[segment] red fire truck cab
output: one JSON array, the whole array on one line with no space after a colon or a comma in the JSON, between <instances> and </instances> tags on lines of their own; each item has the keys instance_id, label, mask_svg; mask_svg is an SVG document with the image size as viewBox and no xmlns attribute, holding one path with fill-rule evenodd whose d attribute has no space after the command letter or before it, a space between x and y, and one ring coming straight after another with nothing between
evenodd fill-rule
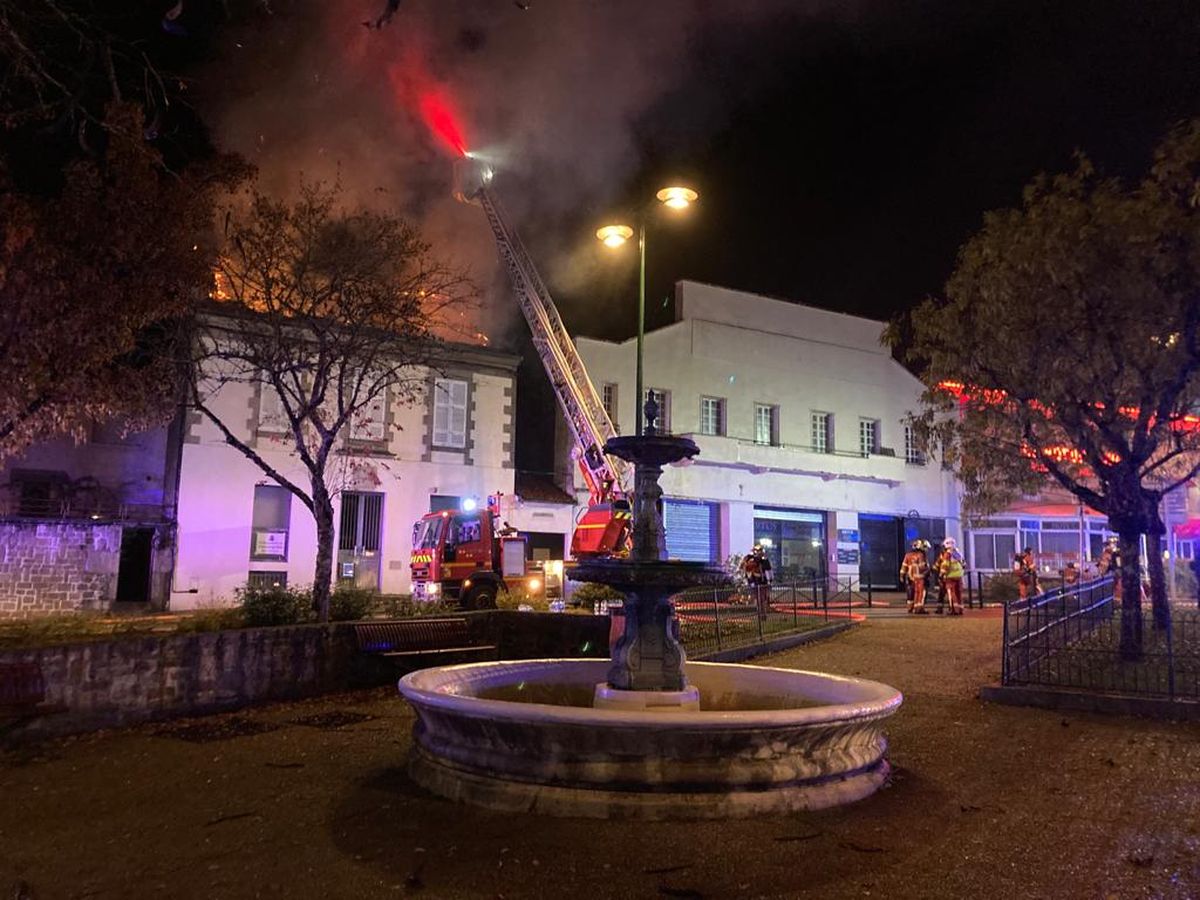
<instances>
[{"instance_id":1,"label":"red fire truck cab","mask_svg":"<svg viewBox=\"0 0 1200 900\"><path fill-rule=\"evenodd\" d=\"M463 609L494 609L499 591L519 592L529 596L545 596L545 575L541 563L527 560L527 540L513 529L498 528L499 495L488 498L486 509L480 509L468 499L459 510L444 510L427 514L414 525L411 570L413 598L418 601L456 600Z\"/></svg>"}]
</instances>

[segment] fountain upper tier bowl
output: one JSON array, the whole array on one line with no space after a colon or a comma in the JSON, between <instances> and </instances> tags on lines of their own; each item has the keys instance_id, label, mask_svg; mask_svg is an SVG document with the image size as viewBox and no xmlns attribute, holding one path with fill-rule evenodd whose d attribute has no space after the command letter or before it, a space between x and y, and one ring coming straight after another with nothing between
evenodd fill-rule
<instances>
[{"instance_id":1,"label":"fountain upper tier bowl","mask_svg":"<svg viewBox=\"0 0 1200 900\"><path fill-rule=\"evenodd\" d=\"M481 663L421 670L402 677L399 687L418 715L410 773L419 784L443 797L499 810L604 818L722 818L817 809L855 801L871 794L886 780L888 769L883 721L898 709L903 697L893 688L876 682L802 671L739 665L688 662L685 667L688 682L699 689L701 711L669 713L592 709L593 688L605 679L608 660L538 660Z\"/></svg>"}]
</instances>

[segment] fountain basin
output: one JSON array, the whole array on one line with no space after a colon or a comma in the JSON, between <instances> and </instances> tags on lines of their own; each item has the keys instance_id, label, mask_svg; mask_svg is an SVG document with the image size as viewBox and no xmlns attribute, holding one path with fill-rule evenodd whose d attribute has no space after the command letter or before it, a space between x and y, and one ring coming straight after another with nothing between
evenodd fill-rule
<instances>
[{"instance_id":1,"label":"fountain basin","mask_svg":"<svg viewBox=\"0 0 1200 900\"><path fill-rule=\"evenodd\" d=\"M422 670L402 677L398 688L418 714L409 772L415 781L439 796L501 811L528 811L565 816L659 819L736 817L817 809L855 801L873 793L889 776L883 723L903 702L900 692L881 683L810 672L740 665L686 662L687 682L699 690L701 711L668 713L591 708L595 686L605 681L609 663L604 660L536 660L479 663Z\"/></svg>"}]
</instances>

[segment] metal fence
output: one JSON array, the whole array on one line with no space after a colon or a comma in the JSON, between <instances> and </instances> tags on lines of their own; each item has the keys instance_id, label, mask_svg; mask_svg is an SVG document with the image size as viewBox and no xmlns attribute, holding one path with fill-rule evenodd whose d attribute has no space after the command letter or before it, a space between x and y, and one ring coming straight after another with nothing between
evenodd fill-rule
<instances>
[{"instance_id":1,"label":"metal fence","mask_svg":"<svg viewBox=\"0 0 1200 900\"><path fill-rule=\"evenodd\" d=\"M1004 685L1042 686L1173 699L1200 699L1200 610L1173 605L1168 627L1156 629L1149 606L1143 609L1143 628L1137 659L1125 659L1121 652L1121 611L1114 597L1114 582L1110 576L1070 587L1055 588L1030 599L1005 603L1001 680Z\"/></svg>"},{"instance_id":2,"label":"metal fence","mask_svg":"<svg viewBox=\"0 0 1200 900\"><path fill-rule=\"evenodd\" d=\"M864 605L866 601L857 579L812 579L783 585L704 588L689 589L672 598L680 628L680 636L689 656L696 659L720 651L764 644L775 638L816 629L832 622L853 620L855 607Z\"/></svg>"}]
</instances>

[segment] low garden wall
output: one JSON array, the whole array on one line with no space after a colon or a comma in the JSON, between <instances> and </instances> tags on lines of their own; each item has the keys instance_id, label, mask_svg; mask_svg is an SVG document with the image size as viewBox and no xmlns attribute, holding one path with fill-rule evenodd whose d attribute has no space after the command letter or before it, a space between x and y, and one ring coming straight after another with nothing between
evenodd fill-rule
<instances>
[{"instance_id":1,"label":"low garden wall","mask_svg":"<svg viewBox=\"0 0 1200 900\"><path fill-rule=\"evenodd\" d=\"M389 661L358 654L352 622L325 626L305 625L130 638L0 651L0 664L33 663L40 667L46 686L45 706L53 711L15 723L0 722L0 744L240 708L245 706L390 683L402 672ZM608 617L487 611L464 614L471 634L498 646L500 658L607 656Z\"/></svg>"}]
</instances>

